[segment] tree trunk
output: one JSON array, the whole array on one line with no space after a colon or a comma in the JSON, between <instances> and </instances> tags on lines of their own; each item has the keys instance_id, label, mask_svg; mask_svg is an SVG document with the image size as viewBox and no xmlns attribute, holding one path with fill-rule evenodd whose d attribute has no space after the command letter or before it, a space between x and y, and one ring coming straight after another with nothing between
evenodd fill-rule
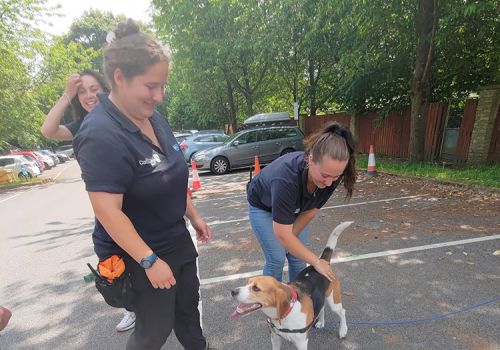
<instances>
[{"instance_id":1,"label":"tree trunk","mask_svg":"<svg viewBox=\"0 0 500 350\"><path fill-rule=\"evenodd\" d=\"M248 70L246 66L243 66L243 80L244 84L243 89L242 91L245 98L246 104L246 112L248 118L254 114L253 107L253 101L252 90L250 84L250 79Z\"/></svg>"},{"instance_id":2,"label":"tree trunk","mask_svg":"<svg viewBox=\"0 0 500 350\"><path fill-rule=\"evenodd\" d=\"M434 53L434 40L437 24L437 20L438 0L418 0L418 8L415 19L415 24L417 44L415 65L411 82L411 119L410 126L409 157L410 161L420 161L424 160L426 123L426 118L431 89L430 82L432 64Z\"/></svg>"},{"instance_id":3,"label":"tree trunk","mask_svg":"<svg viewBox=\"0 0 500 350\"><path fill-rule=\"evenodd\" d=\"M310 116L316 115L317 109L318 108L316 98L316 91L317 83L316 72L316 68L314 65L314 61L309 57L308 63L308 67L309 95L309 108Z\"/></svg>"},{"instance_id":4,"label":"tree trunk","mask_svg":"<svg viewBox=\"0 0 500 350\"><path fill-rule=\"evenodd\" d=\"M229 104L230 110L228 124L229 124L229 128L228 133L232 133L236 132L237 128L236 109L233 93L234 89L229 79L226 79L227 91L227 100Z\"/></svg>"}]
</instances>

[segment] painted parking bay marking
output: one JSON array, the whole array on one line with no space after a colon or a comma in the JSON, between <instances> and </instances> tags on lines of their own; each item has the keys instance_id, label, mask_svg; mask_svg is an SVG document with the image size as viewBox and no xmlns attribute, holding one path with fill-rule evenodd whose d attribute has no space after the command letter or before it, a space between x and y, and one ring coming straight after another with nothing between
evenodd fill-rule
<instances>
[{"instance_id":1,"label":"painted parking bay marking","mask_svg":"<svg viewBox=\"0 0 500 350\"><path fill-rule=\"evenodd\" d=\"M426 196L426 193L421 195L417 195L385 199L369 201L354 203L338 205L326 207L324 207L320 210L322 210L337 208L348 207L371 204L388 202L400 200L410 199L414 199ZM248 221L249 219L247 215L241 219L229 220L224 221L220 220L215 220L207 224L211 226L242 222Z\"/></svg>"},{"instance_id":2,"label":"painted parking bay marking","mask_svg":"<svg viewBox=\"0 0 500 350\"><path fill-rule=\"evenodd\" d=\"M476 243L480 242L500 239L500 234L495 234L497 235L485 236L476 238L453 241L444 242L426 245L412 247L378 252L333 259L331 263L341 263L360 260L397 255L427 250L440 248L461 245ZM208 285L232 280L236 280L261 275L263 271L259 270L260 271L254 271L243 273L211 278L204 279L200 281L201 285Z\"/></svg>"}]
</instances>

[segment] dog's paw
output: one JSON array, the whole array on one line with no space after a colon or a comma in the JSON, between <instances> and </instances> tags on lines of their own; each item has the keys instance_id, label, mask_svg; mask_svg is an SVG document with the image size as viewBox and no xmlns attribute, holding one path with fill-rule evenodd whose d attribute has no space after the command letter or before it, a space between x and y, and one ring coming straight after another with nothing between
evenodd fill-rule
<instances>
[{"instance_id":1,"label":"dog's paw","mask_svg":"<svg viewBox=\"0 0 500 350\"><path fill-rule=\"evenodd\" d=\"M347 326L343 325L341 325L339 329L339 338L342 339L346 337L348 329Z\"/></svg>"}]
</instances>

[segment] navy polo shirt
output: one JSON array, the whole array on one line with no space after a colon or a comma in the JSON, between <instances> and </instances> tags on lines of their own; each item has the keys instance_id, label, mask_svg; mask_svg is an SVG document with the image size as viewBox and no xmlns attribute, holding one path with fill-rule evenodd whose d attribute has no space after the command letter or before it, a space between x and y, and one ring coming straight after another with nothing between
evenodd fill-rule
<instances>
[{"instance_id":1,"label":"navy polo shirt","mask_svg":"<svg viewBox=\"0 0 500 350\"><path fill-rule=\"evenodd\" d=\"M75 136L81 126L83 119L84 118L77 120L76 120L64 125L71 133L73 137Z\"/></svg>"},{"instance_id":2,"label":"navy polo shirt","mask_svg":"<svg viewBox=\"0 0 500 350\"><path fill-rule=\"evenodd\" d=\"M123 194L122 210L131 221L140 236L153 251L158 254L170 253L176 249L177 244L181 242L184 235L189 235L183 218L186 210L186 193L188 178L188 169L182 153L168 123L155 111L150 120L161 148L154 145L150 139L140 132L139 128L119 111L105 94L99 94L100 104L86 116L73 142L76 157L80 165L87 192L104 192L118 194ZM96 218L93 236L95 252L102 259L114 254L124 253L113 240Z\"/></svg>"},{"instance_id":3,"label":"navy polo shirt","mask_svg":"<svg viewBox=\"0 0 500 350\"><path fill-rule=\"evenodd\" d=\"M304 157L304 152L292 152L278 158L261 170L259 174L253 178L249 186L247 197L249 204L260 209L272 212L273 220L278 223L287 225L293 224L299 213L315 208L319 209L326 203L340 182L340 179L336 181L330 186L323 189L317 188L312 194L307 191L307 184L308 170Z\"/></svg>"}]
</instances>

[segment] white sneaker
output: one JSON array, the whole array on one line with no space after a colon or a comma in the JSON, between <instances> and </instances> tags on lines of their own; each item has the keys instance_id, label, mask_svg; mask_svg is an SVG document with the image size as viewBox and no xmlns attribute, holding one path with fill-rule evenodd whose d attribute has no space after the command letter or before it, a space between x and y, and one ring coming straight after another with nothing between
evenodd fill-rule
<instances>
[{"instance_id":1,"label":"white sneaker","mask_svg":"<svg viewBox=\"0 0 500 350\"><path fill-rule=\"evenodd\" d=\"M136 316L134 312L130 312L126 310L125 311L124 316L117 326L116 325L115 330L118 332L123 332L128 330L134 327L135 325Z\"/></svg>"}]
</instances>

